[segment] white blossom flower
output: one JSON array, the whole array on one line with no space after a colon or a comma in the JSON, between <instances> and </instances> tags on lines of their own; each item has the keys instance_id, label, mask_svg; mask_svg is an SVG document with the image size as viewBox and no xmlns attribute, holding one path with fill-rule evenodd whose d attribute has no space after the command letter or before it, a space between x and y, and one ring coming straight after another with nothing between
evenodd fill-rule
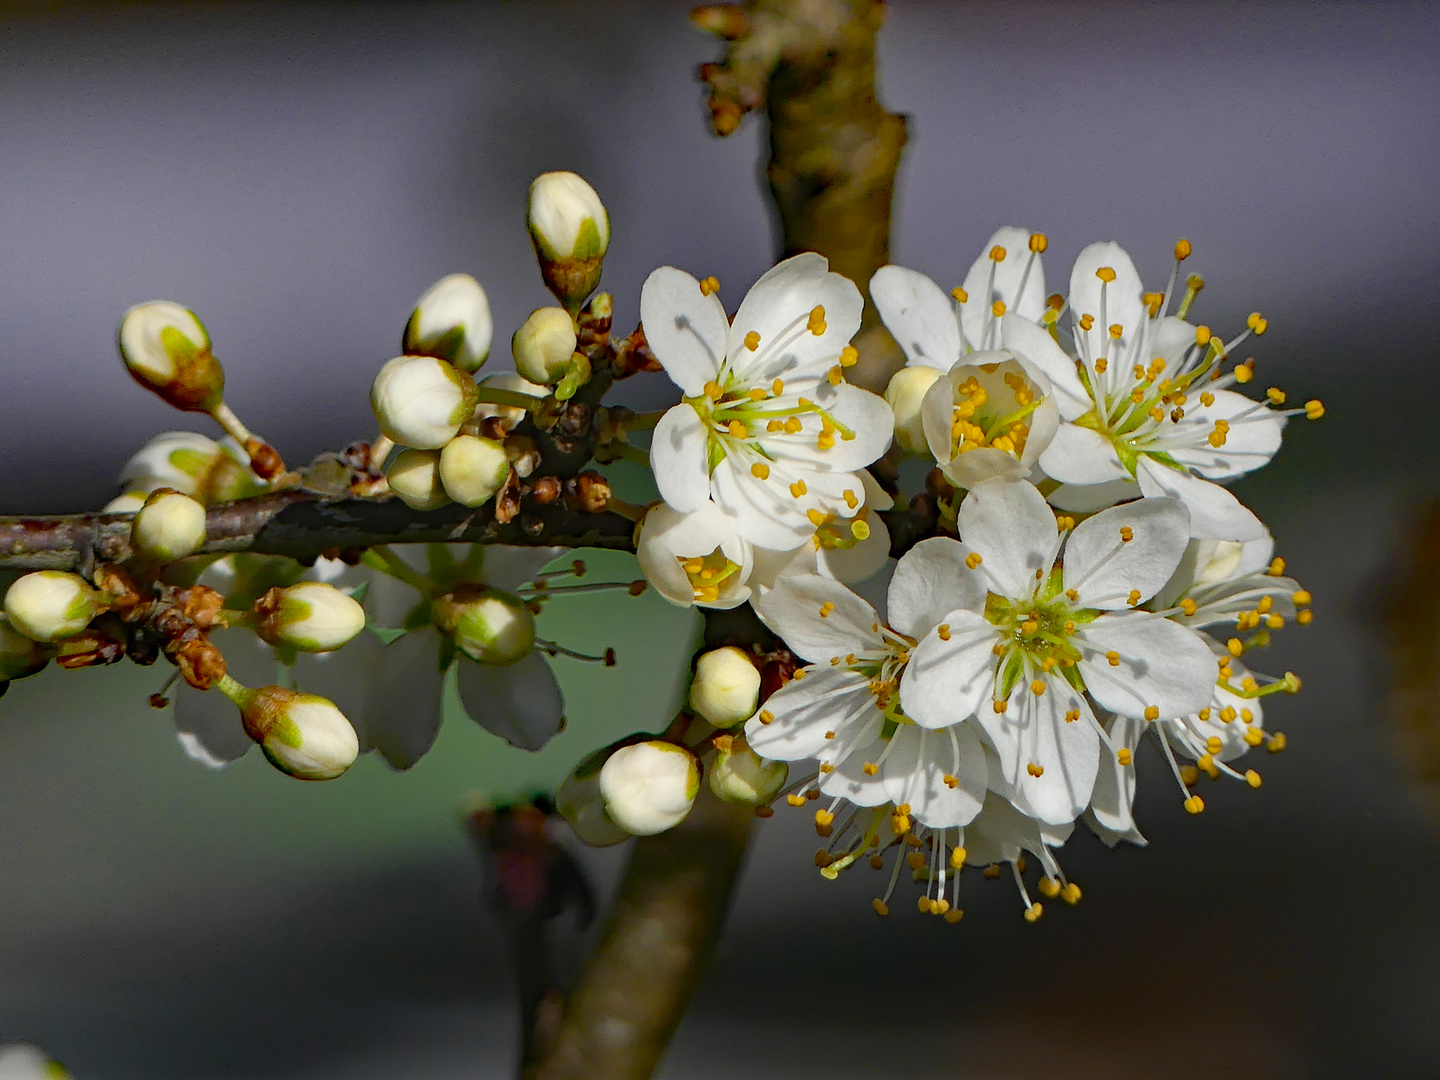
<instances>
[{"instance_id":1,"label":"white blossom flower","mask_svg":"<svg viewBox=\"0 0 1440 1080\"><path fill-rule=\"evenodd\" d=\"M686 747L659 740L650 740L621 747L611 753L598 773L598 785L608 817L627 832L641 836L654 835L674 827L686 817L699 791L700 773L698 759Z\"/></svg>"},{"instance_id":2,"label":"white blossom flower","mask_svg":"<svg viewBox=\"0 0 1440 1080\"><path fill-rule=\"evenodd\" d=\"M778 551L762 548L754 548L754 569L749 578L752 591L761 592L773 587L783 575L820 574L850 585L865 581L878 573L889 561L891 536L883 518L871 511L889 510L894 500L865 469L858 474L864 489L864 498L844 516L825 515L815 527L810 540L791 550Z\"/></svg>"},{"instance_id":3,"label":"white blossom flower","mask_svg":"<svg viewBox=\"0 0 1440 1080\"><path fill-rule=\"evenodd\" d=\"M433 356L449 361L462 371L473 373L481 367L489 355L493 333L493 320L487 295L478 281L468 274L456 273L442 278L429 288L417 302L405 329L402 344L404 354Z\"/></svg>"},{"instance_id":4,"label":"white blossom flower","mask_svg":"<svg viewBox=\"0 0 1440 1080\"><path fill-rule=\"evenodd\" d=\"M679 512L698 510L712 496L742 537L760 546L787 551L807 541L826 515L843 516L864 493L857 471L880 457L892 438L893 416L882 398L845 383L842 370L859 356L847 343L859 328L863 302L854 284L830 271L824 257L809 252L784 261L759 278L729 322L710 278L703 283L674 267L661 267L648 277L642 293L642 318L649 347L686 396L658 422L649 454L661 497Z\"/></svg>"},{"instance_id":5,"label":"white blossom flower","mask_svg":"<svg viewBox=\"0 0 1440 1080\"><path fill-rule=\"evenodd\" d=\"M688 699L691 709L716 728L732 727L750 718L756 712L761 685L760 671L750 656L733 645L705 651L697 658L695 673L689 688Z\"/></svg>"},{"instance_id":6,"label":"white blossom flower","mask_svg":"<svg viewBox=\"0 0 1440 1080\"><path fill-rule=\"evenodd\" d=\"M664 503L655 504L646 513L637 530L637 559L647 580L667 601L678 606L729 609L748 601L752 592L748 584L753 566L753 548L714 502L707 500L685 514Z\"/></svg>"},{"instance_id":7,"label":"white blossom flower","mask_svg":"<svg viewBox=\"0 0 1440 1080\"><path fill-rule=\"evenodd\" d=\"M817 824L826 828L841 800L863 808L902 803L923 825L947 827L966 823L980 810L988 774L976 727L963 722L973 709L935 723L932 716L923 719L909 708L918 691L923 699L934 671L916 666L916 646L955 611L983 605L984 591L977 579L965 572L963 547L951 539L936 538L919 543L898 562L887 596L887 622L883 623L872 606L835 580L815 575L785 576L753 606L796 655L811 663L769 698L746 726L747 741L758 754L776 760L820 759L818 791L833 798L829 808L817 812Z\"/></svg>"},{"instance_id":8,"label":"white blossom flower","mask_svg":"<svg viewBox=\"0 0 1440 1080\"><path fill-rule=\"evenodd\" d=\"M1083 249L1072 270L1069 301L1077 360L1065 353L1047 331L1030 319L1010 314L1001 321L1004 347L1023 355L1050 377L1063 423L1039 461L1041 470L1064 485L1051 499L1060 508L1085 513L1138 495L1178 497L1190 508L1192 536L1240 541L1256 539L1265 532L1257 518L1217 482L1228 481L1266 464L1278 449L1286 416L1296 413L1323 414L1319 401L1282 413L1227 388L1252 376L1247 361L1222 374L1222 363L1252 333L1262 333L1266 321L1252 314L1247 330L1229 342L1166 312L1176 275L1165 293L1146 293L1129 255L1116 243L1097 243ZM1283 401L1285 394L1273 389L1269 399Z\"/></svg>"}]
</instances>

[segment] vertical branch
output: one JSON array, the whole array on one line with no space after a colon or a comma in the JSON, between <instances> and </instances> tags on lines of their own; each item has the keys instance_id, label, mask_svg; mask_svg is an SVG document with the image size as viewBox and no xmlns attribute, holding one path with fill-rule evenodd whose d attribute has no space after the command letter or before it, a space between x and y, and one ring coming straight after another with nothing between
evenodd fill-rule
<instances>
[{"instance_id":1,"label":"vertical branch","mask_svg":"<svg viewBox=\"0 0 1440 1080\"><path fill-rule=\"evenodd\" d=\"M713 129L722 136L734 131L746 112L765 109L771 130L766 176L778 212L783 256L811 249L828 257L834 270L865 286L876 269L889 261L889 234L896 173L906 138L905 118L887 112L875 97L876 37L885 10L877 0L751 0L746 4L698 8L691 18L730 43L723 61L701 66L700 79L708 85ZM754 818L752 809L723 804L704 791L687 820L666 833L637 840L608 922L541 1057L523 1070L527 1080L639 1080L652 1075L681 1021L719 939L726 910L743 861ZM862 358L850 376L861 385L882 390L902 358L867 299L865 321L856 342ZM770 637L747 609L707 615L706 647Z\"/></svg>"}]
</instances>

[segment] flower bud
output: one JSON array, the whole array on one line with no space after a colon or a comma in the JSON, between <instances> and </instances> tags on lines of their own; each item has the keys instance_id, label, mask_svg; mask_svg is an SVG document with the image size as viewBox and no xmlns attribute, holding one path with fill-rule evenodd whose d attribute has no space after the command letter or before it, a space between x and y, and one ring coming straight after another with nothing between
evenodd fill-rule
<instances>
[{"instance_id":1,"label":"flower bud","mask_svg":"<svg viewBox=\"0 0 1440 1080\"><path fill-rule=\"evenodd\" d=\"M84 630L101 609L100 594L83 578L70 572L47 570L27 573L11 584L5 596L4 607L12 627L34 641L51 642L70 637Z\"/></svg>"},{"instance_id":2,"label":"flower bud","mask_svg":"<svg viewBox=\"0 0 1440 1080\"><path fill-rule=\"evenodd\" d=\"M170 562L194 554L206 541L206 511L202 504L191 497L169 489L159 489L151 494L133 519L131 529L132 544L140 555L157 562Z\"/></svg>"},{"instance_id":3,"label":"flower bud","mask_svg":"<svg viewBox=\"0 0 1440 1080\"><path fill-rule=\"evenodd\" d=\"M730 727L749 719L758 707L760 680L759 670L746 653L732 645L704 652L698 659L689 692L689 703L696 713L716 727Z\"/></svg>"},{"instance_id":4,"label":"flower bud","mask_svg":"<svg viewBox=\"0 0 1440 1080\"><path fill-rule=\"evenodd\" d=\"M159 488L169 488L208 504L232 501L265 491L268 487L252 472L245 454L233 440L227 439L219 443L199 433L176 431L155 435L127 462L118 480L124 488L146 494Z\"/></svg>"},{"instance_id":5,"label":"flower bud","mask_svg":"<svg viewBox=\"0 0 1440 1080\"><path fill-rule=\"evenodd\" d=\"M462 424L471 418L476 400L476 391L472 377L446 361L427 356L401 356L388 361L376 376L371 388L371 405L382 432L398 444L419 449L438 449L455 436Z\"/></svg>"},{"instance_id":6,"label":"flower bud","mask_svg":"<svg viewBox=\"0 0 1440 1080\"><path fill-rule=\"evenodd\" d=\"M474 660L487 665L502 666L521 660L532 651L535 639L534 617L527 603L510 594L484 585L464 585L434 601L433 611L435 624L443 632L453 637L457 646Z\"/></svg>"},{"instance_id":7,"label":"flower bud","mask_svg":"<svg viewBox=\"0 0 1440 1080\"><path fill-rule=\"evenodd\" d=\"M607 211L594 190L586 181L574 173L561 171L542 174L531 183L527 223L547 287L563 303L577 310L598 284L601 275L602 261L610 239L610 225Z\"/></svg>"},{"instance_id":8,"label":"flower bud","mask_svg":"<svg viewBox=\"0 0 1440 1080\"><path fill-rule=\"evenodd\" d=\"M419 450L405 449L398 454L387 469L386 476L390 489L412 509L424 511L434 509L450 501L442 484L439 471L440 453L432 450Z\"/></svg>"},{"instance_id":9,"label":"flower bud","mask_svg":"<svg viewBox=\"0 0 1440 1080\"><path fill-rule=\"evenodd\" d=\"M550 393L547 386L531 382L517 373L503 372L487 376L481 382L479 386L521 393L543 398ZM475 416L480 419L497 418L502 429L507 433L511 431L525 418L527 411L519 406L500 405L482 401L476 407Z\"/></svg>"},{"instance_id":10,"label":"flower bud","mask_svg":"<svg viewBox=\"0 0 1440 1080\"><path fill-rule=\"evenodd\" d=\"M684 514L663 503L654 504L647 512L637 529L637 558L648 582L668 601L676 605L726 609L742 604L752 595L748 582L754 566L754 548L736 532L728 517L712 502L707 501L700 509Z\"/></svg>"},{"instance_id":11,"label":"flower bud","mask_svg":"<svg viewBox=\"0 0 1440 1080\"><path fill-rule=\"evenodd\" d=\"M716 755L708 772L708 781L711 791L723 801L750 806L767 805L778 795L788 779L788 767L784 761L773 761L763 758L750 748L743 735L738 734L717 741Z\"/></svg>"},{"instance_id":12,"label":"flower bud","mask_svg":"<svg viewBox=\"0 0 1440 1080\"><path fill-rule=\"evenodd\" d=\"M49 654L43 646L31 638L17 631L10 623L7 617L0 615L0 683L16 680L41 670L49 660Z\"/></svg>"},{"instance_id":13,"label":"flower bud","mask_svg":"<svg viewBox=\"0 0 1440 1080\"><path fill-rule=\"evenodd\" d=\"M476 508L491 499L504 483L509 474L510 464L505 446L491 439L459 434L440 451L439 474L446 494L455 501Z\"/></svg>"},{"instance_id":14,"label":"flower bud","mask_svg":"<svg viewBox=\"0 0 1440 1080\"><path fill-rule=\"evenodd\" d=\"M940 370L927 366L908 366L900 369L891 379L883 396L894 412L895 440L904 452L910 454L927 454L928 450L923 427L922 403L927 391L944 374Z\"/></svg>"},{"instance_id":15,"label":"flower bud","mask_svg":"<svg viewBox=\"0 0 1440 1080\"><path fill-rule=\"evenodd\" d=\"M366 618L364 609L353 597L330 585L319 582L306 581L284 588L269 589L254 607L262 617L258 633L261 638L272 645L286 645L304 652L329 652L343 647L364 628Z\"/></svg>"},{"instance_id":16,"label":"flower bud","mask_svg":"<svg viewBox=\"0 0 1440 1080\"><path fill-rule=\"evenodd\" d=\"M61 1064L53 1060L39 1047L26 1043L14 1043L0 1047L0 1080L67 1080L71 1075Z\"/></svg>"},{"instance_id":17,"label":"flower bud","mask_svg":"<svg viewBox=\"0 0 1440 1080\"><path fill-rule=\"evenodd\" d=\"M119 333L119 346L126 367L137 382L155 392L170 405L186 411L213 412L223 399L224 371L213 355L207 331L195 315L184 307L169 301L153 301L132 307L123 317Z\"/></svg>"},{"instance_id":18,"label":"flower bud","mask_svg":"<svg viewBox=\"0 0 1440 1080\"><path fill-rule=\"evenodd\" d=\"M629 838L630 834L616 824L607 814L599 785L599 775L602 767L612 752L612 747L605 747L587 756L571 773L560 786L556 793L556 809L583 842L596 847L610 846Z\"/></svg>"},{"instance_id":19,"label":"flower bud","mask_svg":"<svg viewBox=\"0 0 1440 1080\"><path fill-rule=\"evenodd\" d=\"M100 511L107 514L135 514L144 506L147 496L144 491L127 491L111 500Z\"/></svg>"},{"instance_id":20,"label":"flower bud","mask_svg":"<svg viewBox=\"0 0 1440 1080\"><path fill-rule=\"evenodd\" d=\"M518 374L531 382L549 385L556 383L565 375L576 348L577 338L573 319L564 309L556 307L544 307L534 310L512 337L512 352Z\"/></svg>"},{"instance_id":21,"label":"flower bud","mask_svg":"<svg viewBox=\"0 0 1440 1080\"><path fill-rule=\"evenodd\" d=\"M435 283L418 301L405 330L401 349L407 354L436 357L449 361L462 371L473 373L481 367L489 355L493 333L493 322L487 295L477 280L466 274L452 274Z\"/></svg>"},{"instance_id":22,"label":"flower bud","mask_svg":"<svg viewBox=\"0 0 1440 1080\"><path fill-rule=\"evenodd\" d=\"M610 755L599 772L599 785L607 813L615 823L633 835L653 835L673 827L686 817L699 791L700 772L698 761L688 748L656 739L623 747Z\"/></svg>"},{"instance_id":23,"label":"flower bud","mask_svg":"<svg viewBox=\"0 0 1440 1080\"><path fill-rule=\"evenodd\" d=\"M246 732L261 748L273 765L290 776L308 780L330 780L344 773L358 756L359 744L354 728L334 703L325 698L276 686L267 686L246 693L240 705L243 726Z\"/></svg>"}]
</instances>

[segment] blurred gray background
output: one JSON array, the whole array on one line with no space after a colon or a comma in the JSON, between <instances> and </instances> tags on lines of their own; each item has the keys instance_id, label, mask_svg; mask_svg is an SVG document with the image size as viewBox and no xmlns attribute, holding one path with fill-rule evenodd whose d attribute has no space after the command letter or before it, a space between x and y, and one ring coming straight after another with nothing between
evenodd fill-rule
<instances>
[{"instance_id":1,"label":"blurred gray background","mask_svg":"<svg viewBox=\"0 0 1440 1080\"><path fill-rule=\"evenodd\" d=\"M675 1043L666 1077L1427 1077L1440 1075L1440 851L1386 723L1387 667L1374 626L1375 591L1420 500L1436 493L1437 293L1440 8L1433 4L894 2L882 37L883 97L911 117L894 256L952 286L996 225L1016 223L1049 233L1048 275L1058 288L1085 242L1114 237L1158 283L1178 235L1190 238L1208 282L1196 315L1216 328L1237 328L1256 307L1270 318L1257 381L1327 401L1325 422L1293 424L1280 458L1239 490L1275 531L1292 570L1316 593L1316 625L1283 633L1269 666L1305 675L1306 691L1271 708L1292 749L1259 762L1264 788L1207 787L1204 817L1186 815L1158 760L1146 762L1139 814L1152 846L1111 852L1079 833L1061 856L1086 898L1029 927L1008 884L967 878L963 924L921 918L906 904L878 925L868 869L826 883L813 872L808 822L781 812L762 829L717 966ZM125 377L112 346L118 315L134 301L173 297L200 312L227 367L231 404L293 461L372 433L366 391L421 290L447 271L474 272L490 291L500 344L543 294L523 229L525 185L537 171L574 168L600 190L615 223L605 282L628 329L645 273L665 261L718 277L731 307L772 258L774 238L756 179L764 132L753 118L728 142L707 135L692 68L719 47L687 26L688 3L6 4L0 13L0 512L97 508L125 457L155 430L187 425ZM515 1034L502 948L478 904L479 874L455 815L467 791L514 793L554 780L596 734L654 725L674 689L647 682L647 668L678 667L694 622L645 597L621 613L599 600L546 614L568 644L621 646L616 672L563 667L573 727L539 760L510 751L463 721L408 775L367 760L335 785L295 785L253 756L218 774L185 761L164 717L144 707L158 673L130 668L27 680L0 702L0 1039L35 1039L89 1080L506 1076ZM624 856L614 849L588 857L603 888ZM629 401L663 402L660 379L625 386Z\"/></svg>"}]
</instances>

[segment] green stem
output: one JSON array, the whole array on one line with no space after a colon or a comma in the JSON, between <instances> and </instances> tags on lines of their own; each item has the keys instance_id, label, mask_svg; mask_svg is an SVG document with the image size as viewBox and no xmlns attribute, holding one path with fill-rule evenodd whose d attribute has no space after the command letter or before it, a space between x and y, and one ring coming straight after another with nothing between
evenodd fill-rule
<instances>
[{"instance_id":1,"label":"green stem","mask_svg":"<svg viewBox=\"0 0 1440 1080\"><path fill-rule=\"evenodd\" d=\"M481 384L477 388L477 403L482 403L521 408L534 412L547 398L518 391L513 391Z\"/></svg>"},{"instance_id":2,"label":"green stem","mask_svg":"<svg viewBox=\"0 0 1440 1080\"><path fill-rule=\"evenodd\" d=\"M669 410L658 410L650 412L636 413L626 418L621 425L622 430L628 432L652 430Z\"/></svg>"},{"instance_id":3,"label":"green stem","mask_svg":"<svg viewBox=\"0 0 1440 1080\"><path fill-rule=\"evenodd\" d=\"M379 545L367 549L361 559L362 563L414 588L427 598L435 594L435 585L407 563L387 545Z\"/></svg>"}]
</instances>

